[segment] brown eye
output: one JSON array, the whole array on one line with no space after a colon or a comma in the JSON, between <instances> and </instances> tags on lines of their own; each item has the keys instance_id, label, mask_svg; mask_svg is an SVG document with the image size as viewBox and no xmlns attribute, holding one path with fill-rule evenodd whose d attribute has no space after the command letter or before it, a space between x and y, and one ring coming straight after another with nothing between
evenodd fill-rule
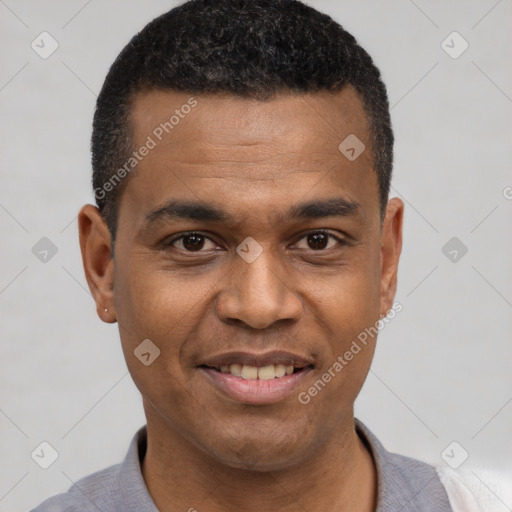
<instances>
[{"instance_id":1,"label":"brown eye","mask_svg":"<svg viewBox=\"0 0 512 512\"><path fill-rule=\"evenodd\" d=\"M311 249L318 250L325 249L328 243L329 239L329 235L322 232L317 232L319 233L314 233L307 236L308 245Z\"/></svg>"},{"instance_id":2,"label":"brown eye","mask_svg":"<svg viewBox=\"0 0 512 512\"><path fill-rule=\"evenodd\" d=\"M320 251L332 249L337 245L342 246L346 245L346 241L330 233L322 231L317 231L306 234L301 240L306 240L306 247L300 247L307 249L315 251Z\"/></svg>"},{"instance_id":3,"label":"brown eye","mask_svg":"<svg viewBox=\"0 0 512 512\"><path fill-rule=\"evenodd\" d=\"M204 248L206 241L209 241L209 239L203 235L199 233L190 233L181 236L173 240L169 245L188 252L200 252ZM214 246L213 242L210 241ZM181 247L178 245L181 244Z\"/></svg>"},{"instance_id":4,"label":"brown eye","mask_svg":"<svg viewBox=\"0 0 512 512\"><path fill-rule=\"evenodd\" d=\"M193 251L198 250L202 248L204 244L204 239L201 235L193 234L192 235L188 235L183 238L183 246L188 250Z\"/></svg>"}]
</instances>

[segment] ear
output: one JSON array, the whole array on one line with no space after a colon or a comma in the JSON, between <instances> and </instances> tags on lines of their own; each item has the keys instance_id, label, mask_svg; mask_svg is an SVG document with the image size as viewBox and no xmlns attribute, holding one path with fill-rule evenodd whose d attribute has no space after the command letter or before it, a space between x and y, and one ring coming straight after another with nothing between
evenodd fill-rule
<instances>
[{"instance_id":1,"label":"ear","mask_svg":"<svg viewBox=\"0 0 512 512\"><path fill-rule=\"evenodd\" d=\"M96 303L97 314L105 323L116 323L116 317L114 298L114 261L111 250L111 237L106 223L97 207L89 204L82 207L78 215L79 238L83 265L86 278L90 290Z\"/></svg>"},{"instance_id":2,"label":"ear","mask_svg":"<svg viewBox=\"0 0 512 512\"><path fill-rule=\"evenodd\" d=\"M393 198L388 202L382 230L380 293L380 312L381 316L386 316L387 312L391 309L395 295L397 286L397 276L399 259L402 247L402 231L404 204L402 200L398 198Z\"/></svg>"}]
</instances>

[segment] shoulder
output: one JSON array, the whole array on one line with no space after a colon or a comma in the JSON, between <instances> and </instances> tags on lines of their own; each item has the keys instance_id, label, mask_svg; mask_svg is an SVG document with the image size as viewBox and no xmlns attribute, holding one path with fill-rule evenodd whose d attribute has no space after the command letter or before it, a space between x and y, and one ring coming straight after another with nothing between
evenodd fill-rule
<instances>
[{"instance_id":1,"label":"shoulder","mask_svg":"<svg viewBox=\"0 0 512 512\"><path fill-rule=\"evenodd\" d=\"M427 463L410 457L387 451L373 433L360 421L356 419L356 429L360 437L367 446L373 457L377 472L378 487L377 506L377 512L395 512L407 510L409 512L452 512L447 494L434 467Z\"/></svg>"},{"instance_id":2,"label":"shoulder","mask_svg":"<svg viewBox=\"0 0 512 512\"><path fill-rule=\"evenodd\" d=\"M157 511L156 507L150 496L144 481L140 465L145 453L147 442L147 434L146 427L142 426L137 432L132 439L127 453L123 462L109 467L85 477L75 482L67 492L47 499L30 512L111 512L115 511L130 512L153 512Z\"/></svg>"},{"instance_id":3,"label":"shoulder","mask_svg":"<svg viewBox=\"0 0 512 512\"><path fill-rule=\"evenodd\" d=\"M449 497L454 512L497 512L510 510L507 505L512 502L512 485L510 482L510 476L501 475L496 472L492 473L484 470L473 471L469 470L454 470L447 467L435 468L438 474L441 482L445 488Z\"/></svg>"},{"instance_id":4,"label":"shoulder","mask_svg":"<svg viewBox=\"0 0 512 512\"><path fill-rule=\"evenodd\" d=\"M382 470L386 476L382 478L387 480L387 490L393 489L399 497L400 506L416 511L434 512L441 511L452 512L451 503L447 492L435 467L430 464L420 460L402 455L388 452L386 459L382 466ZM386 497L392 501L398 498L389 495Z\"/></svg>"},{"instance_id":5,"label":"shoulder","mask_svg":"<svg viewBox=\"0 0 512 512\"><path fill-rule=\"evenodd\" d=\"M113 510L113 504L111 500L112 495L112 491L116 486L117 474L120 464L117 464L87 476L74 483L67 492L52 497L47 499L30 512L93 512L98 512L98 510Z\"/></svg>"}]
</instances>

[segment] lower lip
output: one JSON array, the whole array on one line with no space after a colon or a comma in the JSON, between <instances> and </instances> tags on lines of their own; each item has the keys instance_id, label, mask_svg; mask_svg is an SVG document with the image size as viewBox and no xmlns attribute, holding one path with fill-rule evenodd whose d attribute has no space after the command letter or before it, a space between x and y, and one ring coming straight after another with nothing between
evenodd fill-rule
<instances>
[{"instance_id":1,"label":"lower lip","mask_svg":"<svg viewBox=\"0 0 512 512\"><path fill-rule=\"evenodd\" d=\"M224 373L208 368L201 367L200 369L210 380L219 389L235 401L247 404L269 404L281 401L294 392L299 386L311 369L306 367L294 374L268 380L263 380L257 379L249 380L234 376L228 373Z\"/></svg>"}]
</instances>

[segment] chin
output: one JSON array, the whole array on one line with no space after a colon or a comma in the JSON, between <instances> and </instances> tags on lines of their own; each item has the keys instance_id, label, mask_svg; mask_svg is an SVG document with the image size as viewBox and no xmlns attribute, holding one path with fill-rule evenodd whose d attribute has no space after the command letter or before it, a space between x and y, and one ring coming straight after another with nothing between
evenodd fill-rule
<instances>
[{"instance_id":1,"label":"chin","mask_svg":"<svg viewBox=\"0 0 512 512\"><path fill-rule=\"evenodd\" d=\"M218 441L207 447L203 446L215 460L231 468L259 472L277 471L287 469L299 464L306 457L308 452L314 453L313 444L308 441L302 432L297 431L294 435L282 434L280 439L275 432L264 434L234 438L222 438L222 444Z\"/></svg>"},{"instance_id":2,"label":"chin","mask_svg":"<svg viewBox=\"0 0 512 512\"><path fill-rule=\"evenodd\" d=\"M229 467L234 469L260 473L264 473L285 470L289 469L300 464L300 459L296 450L292 450L288 453L273 454L272 456L262 450L250 454L230 453L217 456L217 461Z\"/></svg>"}]
</instances>

